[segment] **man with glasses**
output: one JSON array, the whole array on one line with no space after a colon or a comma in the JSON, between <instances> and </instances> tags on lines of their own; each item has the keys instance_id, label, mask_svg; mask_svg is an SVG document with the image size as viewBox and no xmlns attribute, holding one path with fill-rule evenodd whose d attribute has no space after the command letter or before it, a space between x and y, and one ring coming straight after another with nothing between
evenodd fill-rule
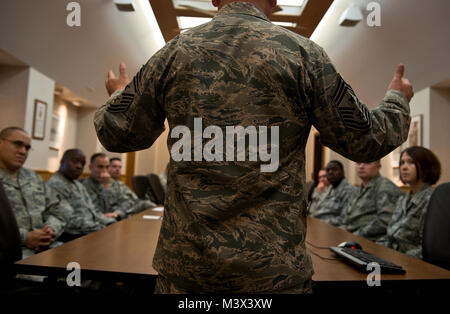
<instances>
[{"instance_id":1,"label":"man with glasses","mask_svg":"<svg viewBox=\"0 0 450 314\"><path fill-rule=\"evenodd\" d=\"M46 186L39 175L33 171L23 167L31 148L29 135L22 128L16 127L9 127L4 129L0 133L0 178L4 186L6 194L10 202L17 221L20 233L22 248L22 257L25 258L32 255L36 252L46 249L55 244L55 240L62 234L66 223L59 209L60 203L54 192Z\"/></svg>"},{"instance_id":2,"label":"man with glasses","mask_svg":"<svg viewBox=\"0 0 450 314\"><path fill-rule=\"evenodd\" d=\"M400 189L392 182L388 179L380 175L381 164L379 160L371 163L357 163L357 174L362 181L361 185L355 198L350 201L344 209L341 218L340 227L370 240L375 241L386 234L386 229L392 216L397 200L402 193Z\"/></svg>"}]
</instances>

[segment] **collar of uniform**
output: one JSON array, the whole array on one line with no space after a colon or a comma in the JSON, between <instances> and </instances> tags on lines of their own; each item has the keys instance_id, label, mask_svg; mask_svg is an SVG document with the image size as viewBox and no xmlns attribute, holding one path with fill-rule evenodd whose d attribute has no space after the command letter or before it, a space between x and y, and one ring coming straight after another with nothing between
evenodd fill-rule
<instances>
[{"instance_id":1,"label":"collar of uniform","mask_svg":"<svg viewBox=\"0 0 450 314\"><path fill-rule=\"evenodd\" d=\"M67 182L71 184L75 184L75 185L80 182L76 181L78 180L72 180L68 178L58 170L54 175L60 180L64 181L62 182Z\"/></svg>"},{"instance_id":2,"label":"collar of uniform","mask_svg":"<svg viewBox=\"0 0 450 314\"><path fill-rule=\"evenodd\" d=\"M366 187L363 187L362 184L362 182L360 187L363 191L364 190L368 189L375 185L378 180L380 180L381 176L378 172L378 174L370 180Z\"/></svg>"},{"instance_id":3,"label":"collar of uniform","mask_svg":"<svg viewBox=\"0 0 450 314\"><path fill-rule=\"evenodd\" d=\"M335 193L340 190L344 188L346 185L347 187L348 180L344 177L336 188L331 187L333 188L330 190L334 190L335 192L333 193ZM330 186L332 186L331 184Z\"/></svg>"},{"instance_id":4,"label":"collar of uniform","mask_svg":"<svg viewBox=\"0 0 450 314\"><path fill-rule=\"evenodd\" d=\"M20 175L22 168L19 169L16 174L16 180L15 180L10 176L1 168L0 169L0 179L4 182L2 183L7 184L16 188L17 188L21 185L18 183L22 180L19 180Z\"/></svg>"},{"instance_id":5,"label":"collar of uniform","mask_svg":"<svg viewBox=\"0 0 450 314\"><path fill-rule=\"evenodd\" d=\"M217 13L216 17L221 17L219 16L234 14L241 14L254 16L261 19L268 21L270 21L264 13L257 5L247 2L233 2L226 5Z\"/></svg>"},{"instance_id":6,"label":"collar of uniform","mask_svg":"<svg viewBox=\"0 0 450 314\"><path fill-rule=\"evenodd\" d=\"M410 196L410 202L416 204L420 202L421 198L422 198L424 193L430 188L430 185L427 183L423 185L416 194L412 194L411 191L409 192Z\"/></svg>"}]
</instances>

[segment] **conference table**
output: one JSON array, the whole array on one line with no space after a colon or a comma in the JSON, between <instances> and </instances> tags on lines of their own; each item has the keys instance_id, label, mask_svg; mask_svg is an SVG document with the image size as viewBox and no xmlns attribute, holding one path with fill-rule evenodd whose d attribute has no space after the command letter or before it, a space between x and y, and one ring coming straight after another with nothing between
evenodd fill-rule
<instances>
[{"instance_id":1,"label":"conference table","mask_svg":"<svg viewBox=\"0 0 450 314\"><path fill-rule=\"evenodd\" d=\"M82 279L98 279L105 278L118 281L156 279L157 271L151 266L158 239L162 218L162 212L150 209L118 222L98 231L22 260L16 262L15 266L19 273L53 276L67 276L71 270L66 267L74 261L80 265ZM381 282L382 286L404 287L412 284L423 286L449 285L450 281L450 271L441 268L390 249L308 216L307 221L307 229L306 246L311 256L315 272L313 276L314 287L318 289L332 287L367 287L367 275L339 259L327 248L345 241L355 241L362 245L363 249L368 252L401 266L406 270L406 274L381 274Z\"/></svg>"}]
</instances>

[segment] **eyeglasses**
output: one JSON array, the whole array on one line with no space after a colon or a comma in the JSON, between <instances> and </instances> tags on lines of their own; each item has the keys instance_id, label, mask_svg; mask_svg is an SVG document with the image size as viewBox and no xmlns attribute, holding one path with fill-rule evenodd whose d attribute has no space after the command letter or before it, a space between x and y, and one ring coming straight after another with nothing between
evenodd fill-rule
<instances>
[{"instance_id":1,"label":"eyeglasses","mask_svg":"<svg viewBox=\"0 0 450 314\"><path fill-rule=\"evenodd\" d=\"M19 149L24 148L25 148L27 152L30 151L31 147L31 145L27 145L23 142L18 140L17 141L13 141L8 139L2 139L11 143Z\"/></svg>"}]
</instances>

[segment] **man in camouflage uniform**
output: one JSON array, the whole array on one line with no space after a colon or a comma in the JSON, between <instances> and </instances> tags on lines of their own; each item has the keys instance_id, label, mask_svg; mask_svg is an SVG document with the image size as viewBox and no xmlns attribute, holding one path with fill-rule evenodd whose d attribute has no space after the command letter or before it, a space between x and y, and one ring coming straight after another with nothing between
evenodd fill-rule
<instances>
[{"instance_id":1,"label":"man in camouflage uniform","mask_svg":"<svg viewBox=\"0 0 450 314\"><path fill-rule=\"evenodd\" d=\"M315 213L319 204L323 199L325 197L327 190L328 192L327 188L330 184L328 181L326 174L326 169L321 169L318 174L318 178L319 182L317 186L315 187L311 196L311 201L308 208L308 213L311 215Z\"/></svg>"},{"instance_id":2,"label":"man in camouflage uniform","mask_svg":"<svg viewBox=\"0 0 450 314\"><path fill-rule=\"evenodd\" d=\"M16 127L10 127L0 131L0 179L3 183L6 194L11 204L19 229L22 247L22 257L25 258L32 255L36 252L47 248L56 244L55 240L63 233L65 225L65 221L60 211L60 203L56 195L51 189L47 188L39 175L33 171L23 167L29 152L31 139L23 129Z\"/></svg>"},{"instance_id":3,"label":"man in camouflage uniform","mask_svg":"<svg viewBox=\"0 0 450 314\"><path fill-rule=\"evenodd\" d=\"M134 214L150 208L156 207L157 205L149 199L143 200L139 199L138 197L127 185L120 181L121 172L122 166L122 162L120 158L115 157L110 159L110 164L109 173L111 177L115 182L111 185L111 189L113 189L115 194L124 195L125 198L130 199L135 203L129 210L128 214Z\"/></svg>"},{"instance_id":4,"label":"man in camouflage uniform","mask_svg":"<svg viewBox=\"0 0 450 314\"><path fill-rule=\"evenodd\" d=\"M116 222L114 218L104 216L102 212L94 206L86 189L80 182L76 181L82 173L85 165L85 157L83 152L77 149L70 149L65 152L61 160L61 164L59 170L47 181L47 186L53 189L57 194L61 201L64 205L63 212L64 217L67 222L65 233L62 238L65 242L103 228L109 224Z\"/></svg>"},{"instance_id":5,"label":"man in camouflage uniform","mask_svg":"<svg viewBox=\"0 0 450 314\"><path fill-rule=\"evenodd\" d=\"M340 218L343 209L356 192L357 190L344 176L343 164L336 160L332 160L326 165L327 178L330 184L324 192L325 194L321 201L317 204L316 210L312 213L312 217L316 218L333 225L339 225L341 219Z\"/></svg>"},{"instance_id":6,"label":"man in camouflage uniform","mask_svg":"<svg viewBox=\"0 0 450 314\"><path fill-rule=\"evenodd\" d=\"M125 185L111 178L109 171L110 164L109 159L104 153L96 153L91 157L90 166L91 175L88 177L80 180L83 184L88 192L95 206L103 212L105 216L117 219L123 219L129 214L135 213L156 206L155 204L149 201L131 197L130 193L126 193L125 189L120 185Z\"/></svg>"},{"instance_id":7,"label":"man in camouflage uniform","mask_svg":"<svg viewBox=\"0 0 450 314\"><path fill-rule=\"evenodd\" d=\"M404 66L399 67L384 99L377 109L368 110L336 71L323 50L312 42L270 22L267 17L277 2L268 0L239 2L212 0L220 10L212 21L182 33L155 54L129 83L124 63L117 78L110 70L106 85L111 98L96 113L94 121L99 139L108 150L120 152L141 150L150 147L163 131L166 117L172 130L177 126L185 126L194 133L194 118L202 118L205 126L254 126L279 127L279 168L273 172L261 172L259 161L170 161L169 167L165 211L153 265L159 274L156 286L156 293L184 292L249 293L311 293L312 262L305 248L306 225L305 174L305 147L311 125L318 129L323 143L346 157L360 161L371 161L389 153L406 139L410 120L408 102L412 95L412 87L403 77ZM172 134L167 140L169 151L178 139ZM192 142L202 135L194 134ZM196 153L192 144L191 155ZM268 144L264 148L275 148Z\"/></svg>"},{"instance_id":8,"label":"man in camouflage uniform","mask_svg":"<svg viewBox=\"0 0 450 314\"><path fill-rule=\"evenodd\" d=\"M341 216L342 220L340 227L370 240L375 241L386 234L386 229L392 216L396 202L402 193L400 189L392 182L388 179L380 175L379 172L381 165L380 161L376 161L371 163L357 163L357 173L362 181L361 185L358 190L358 194L352 199L344 209Z\"/></svg>"}]
</instances>

